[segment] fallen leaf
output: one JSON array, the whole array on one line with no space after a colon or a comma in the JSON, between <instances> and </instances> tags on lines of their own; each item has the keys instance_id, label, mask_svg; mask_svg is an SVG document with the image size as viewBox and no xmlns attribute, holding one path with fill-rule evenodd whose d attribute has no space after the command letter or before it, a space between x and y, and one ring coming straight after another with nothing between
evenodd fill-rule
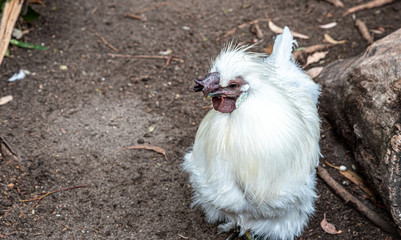
<instances>
[{"instance_id":1,"label":"fallen leaf","mask_svg":"<svg viewBox=\"0 0 401 240\"><path fill-rule=\"evenodd\" d=\"M316 52L309 56L308 55L307 61L305 65L306 66L310 65L311 64L319 61L324 58L325 58L326 54L327 56L328 51L324 52Z\"/></svg>"},{"instance_id":2,"label":"fallen leaf","mask_svg":"<svg viewBox=\"0 0 401 240\"><path fill-rule=\"evenodd\" d=\"M375 41L374 40L371 34L370 34L368 29L365 23L362 21L358 19L356 19L355 22L355 24L363 37L369 44L371 44Z\"/></svg>"},{"instance_id":3,"label":"fallen leaf","mask_svg":"<svg viewBox=\"0 0 401 240\"><path fill-rule=\"evenodd\" d=\"M270 30L277 34L281 34L283 32L283 28L279 27L276 25L270 20L268 20L268 26ZM309 39L309 36L292 31L291 30L292 35L297 38L305 39Z\"/></svg>"},{"instance_id":4,"label":"fallen leaf","mask_svg":"<svg viewBox=\"0 0 401 240\"><path fill-rule=\"evenodd\" d=\"M361 4L348 9L343 15L344 16L348 15L348 14L352 13L365 9L369 9L382 6L393 2L395 0L374 0L367 3Z\"/></svg>"},{"instance_id":5,"label":"fallen leaf","mask_svg":"<svg viewBox=\"0 0 401 240\"><path fill-rule=\"evenodd\" d=\"M326 217L326 213L324 213L324 217L320 224L322 228L326 233L331 234L341 234L342 232L342 230L336 230L335 226L332 224L328 222L327 223Z\"/></svg>"},{"instance_id":6,"label":"fallen leaf","mask_svg":"<svg viewBox=\"0 0 401 240\"><path fill-rule=\"evenodd\" d=\"M337 7L342 7L343 9L344 5L340 0L325 0L328 2L336 6Z\"/></svg>"},{"instance_id":7,"label":"fallen leaf","mask_svg":"<svg viewBox=\"0 0 401 240\"><path fill-rule=\"evenodd\" d=\"M336 169L345 177L356 185L366 193L369 195L370 199L374 202L376 202L376 199L374 194L372 190L365 184L365 180L360 176L356 173L350 170L340 171L340 167L335 166L330 163L326 160L325 159L326 164Z\"/></svg>"},{"instance_id":8,"label":"fallen leaf","mask_svg":"<svg viewBox=\"0 0 401 240\"><path fill-rule=\"evenodd\" d=\"M151 150L161 154L165 157L166 160L168 160L166 153L166 151L162 148L157 146L147 145L137 145L133 146L121 149L124 151L126 150L139 149Z\"/></svg>"},{"instance_id":9,"label":"fallen leaf","mask_svg":"<svg viewBox=\"0 0 401 240\"><path fill-rule=\"evenodd\" d=\"M329 29L334 27L338 25L337 24L336 22L332 22L327 24L321 25L318 27L324 29Z\"/></svg>"},{"instance_id":10,"label":"fallen leaf","mask_svg":"<svg viewBox=\"0 0 401 240\"><path fill-rule=\"evenodd\" d=\"M330 44L316 44L318 45L313 45L308 47L304 47L298 48L294 51L294 55L295 59L299 60L300 59L304 59L305 56L312 53L326 49L334 45Z\"/></svg>"},{"instance_id":11,"label":"fallen leaf","mask_svg":"<svg viewBox=\"0 0 401 240\"><path fill-rule=\"evenodd\" d=\"M380 35L384 33L385 31L381 29L370 29L369 31L375 34L376 34Z\"/></svg>"},{"instance_id":12,"label":"fallen leaf","mask_svg":"<svg viewBox=\"0 0 401 240\"><path fill-rule=\"evenodd\" d=\"M4 97L0 97L0 105L3 105L13 100L13 97L10 95L8 95Z\"/></svg>"},{"instance_id":13,"label":"fallen leaf","mask_svg":"<svg viewBox=\"0 0 401 240\"><path fill-rule=\"evenodd\" d=\"M323 69L323 67L313 67L315 68L311 68L306 71L306 74L313 79L317 77Z\"/></svg>"},{"instance_id":14,"label":"fallen leaf","mask_svg":"<svg viewBox=\"0 0 401 240\"><path fill-rule=\"evenodd\" d=\"M273 44L269 45L267 48L263 48L263 50L266 54L271 55L273 50Z\"/></svg>"},{"instance_id":15,"label":"fallen leaf","mask_svg":"<svg viewBox=\"0 0 401 240\"><path fill-rule=\"evenodd\" d=\"M343 44L347 41L346 40L342 40L338 41L334 39L329 35L328 34L324 34L324 38L328 43L335 44Z\"/></svg>"}]
</instances>

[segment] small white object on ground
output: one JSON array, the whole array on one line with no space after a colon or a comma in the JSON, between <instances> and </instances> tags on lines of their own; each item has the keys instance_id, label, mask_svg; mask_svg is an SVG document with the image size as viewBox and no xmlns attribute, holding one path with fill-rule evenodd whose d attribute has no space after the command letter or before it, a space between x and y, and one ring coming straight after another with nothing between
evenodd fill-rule
<instances>
[{"instance_id":1,"label":"small white object on ground","mask_svg":"<svg viewBox=\"0 0 401 240\"><path fill-rule=\"evenodd\" d=\"M24 71L24 70L21 69L18 73L14 74L12 77L7 80L10 82L14 82L12 81L20 80L24 79L26 75Z\"/></svg>"}]
</instances>

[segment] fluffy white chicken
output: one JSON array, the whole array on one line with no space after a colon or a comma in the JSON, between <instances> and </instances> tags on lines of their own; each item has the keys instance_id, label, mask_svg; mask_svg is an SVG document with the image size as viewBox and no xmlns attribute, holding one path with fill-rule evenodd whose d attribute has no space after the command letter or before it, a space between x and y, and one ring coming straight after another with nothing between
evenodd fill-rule
<instances>
[{"instance_id":1,"label":"fluffy white chicken","mask_svg":"<svg viewBox=\"0 0 401 240\"><path fill-rule=\"evenodd\" d=\"M226 222L218 226L221 233L240 226L240 235L247 233L259 239L293 239L301 234L308 221L309 216L314 213L314 202L317 196L315 190L315 171L319 158L320 121L317 111L317 105L320 88L295 63L292 53L293 45L297 44L286 26L283 33L277 36L272 54L268 56L249 52L249 47L229 45L218 55L205 79L196 79L195 91L202 91L204 95L212 98L213 108L204 118L198 129L192 151L185 155L183 167L189 174L194 193L193 205L199 205L203 210L209 223Z\"/></svg>"}]
</instances>

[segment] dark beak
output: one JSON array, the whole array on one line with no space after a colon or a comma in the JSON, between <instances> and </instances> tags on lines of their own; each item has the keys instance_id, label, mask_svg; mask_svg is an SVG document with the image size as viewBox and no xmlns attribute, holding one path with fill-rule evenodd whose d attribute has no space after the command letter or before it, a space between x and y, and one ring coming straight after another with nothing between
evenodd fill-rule
<instances>
[{"instance_id":1,"label":"dark beak","mask_svg":"<svg viewBox=\"0 0 401 240\"><path fill-rule=\"evenodd\" d=\"M224 92L218 91L214 91L210 93L206 96L213 98L211 97L218 97L226 94L222 93Z\"/></svg>"},{"instance_id":2,"label":"dark beak","mask_svg":"<svg viewBox=\"0 0 401 240\"><path fill-rule=\"evenodd\" d=\"M197 79L193 80L195 81L194 91L197 92L202 91L205 97L206 96L207 96L215 90L219 88L220 86L220 78L219 73L215 72L214 72L206 75L204 79Z\"/></svg>"}]
</instances>

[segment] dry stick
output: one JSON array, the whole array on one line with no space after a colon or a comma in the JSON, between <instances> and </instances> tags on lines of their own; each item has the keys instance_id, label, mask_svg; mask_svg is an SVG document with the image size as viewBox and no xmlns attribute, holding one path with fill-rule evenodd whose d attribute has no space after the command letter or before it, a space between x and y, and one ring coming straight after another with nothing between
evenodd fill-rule
<instances>
[{"instance_id":1,"label":"dry stick","mask_svg":"<svg viewBox=\"0 0 401 240\"><path fill-rule=\"evenodd\" d=\"M130 58L147 59L162 59L166 60L177 61L182 63L184 62L183 60L178 58L179 57L171 56L167 56L149 55L137 55L121 54L117 54L109 53L108 56L113 57L126 58Z\"/></svg>"},{"instance_id":2,"label":"dry stick","mask_svg":"<svg viewBox=\"0 0 401 240\"><path fill-rule=\"evenodd\" d=\"M12 0L10 1L6 1L4 7L2 14L0 29L0 64L1 64L9 44L9 42L11 38L13 28L17 20L21 10L23 4L23 0Z\"/></svg>"},{"instance_id":3,"label":"dry stick","mask_svg":"<svg viewBox=\"0 0 401 240\"><path fill-rule=\"evenodd\" d=\"M339 0L325 0L325 1L330 3L337 7L341 7L344 8L344 4Z\"/></svg>"},{"instance_id":4,"label":"dry stick","mask_svg":"<svg viewBox=\"0 0 401 240\"><path fill-rule=\"evenodd\" d=\"M95 32L95 34L102 42L113 50L117 52L119 52L119 49L118 49L105 40L99 33L95 31L94 34Z\"/></svg>"},{"instance_id":5,"label":"dry stick","mask_svg":"<svg viewBox=\"0 0 401 240\"><path fill-rule=\"evenodd\" d=\"M129 13L125 15L125 17L134 19L143 21L147 21L146 17L142 17L138 15L131 13Z\"/></svg>"},{"instance_id":6,"label":"dry stick","mask_svg":"<svg viewBox=\"0 0 401 240\"><path fill-rule=\"evenodd\" d=\"M375 41L374 40L369 31L365 23L362 21L358 19L356 19L355 22L355 24L359 30L365 40L370 44L371 44Z\"/></svg>"},{"instance_id":7,"label":"dry stick","mask_svg":"<svg viewBox=\"0 0 401 240\"><path fill-rule=\"evenodd\" d=\"M258 39L263 39L263 34L258 23L254 23L256 24L253 24L251 31L255 34Z\"/></svg>"},{"instance_id":8,"label":"dry stick","mask_svg":"<svg viewBox=\"0 0 401 240\"><path fill-rule=\"evenodd\" d=\"M32 209L38 204L40 200L49 195L55 193L63 191L65 191L73 189L87 187L87 185L78 185L80 186L68 187L70 188L61 189L49 192L42 193L43 195L43 196L36 198L24 200L19 200L22 202L27 202L36 201L35 204L29 209Z\"/></svg>"},{"instance_id":9,"label":"dry stick","mask_svg":"<svg viewBox=\"0 0 401 240\"><path fill-rule=\"evenodd\" d=\"M369 9L382 6L393 2L395 0L375 0L364 4L358 5L354 7L348 9L343 15L344 16L348 15L348 14L352 13L365 9Z\"/></svg>"},{"instance_id":10,"label":"dry stick","mask_svg":"<svg viewBox=\"0 0 401 240\"><path fill-rule=\"evenodd\" d=\"M351 194L343 187L333 179L327 171L327 170L320 166L318 166L317 173L319 176L321 178L339 195L347 202L350 202L354 204L358 210L362 213L371 221L383 230L395 236L399 236L398 231L394 227L390 225L382 218L370 209L364 204Z\"/></svg>"}]
</instances>

